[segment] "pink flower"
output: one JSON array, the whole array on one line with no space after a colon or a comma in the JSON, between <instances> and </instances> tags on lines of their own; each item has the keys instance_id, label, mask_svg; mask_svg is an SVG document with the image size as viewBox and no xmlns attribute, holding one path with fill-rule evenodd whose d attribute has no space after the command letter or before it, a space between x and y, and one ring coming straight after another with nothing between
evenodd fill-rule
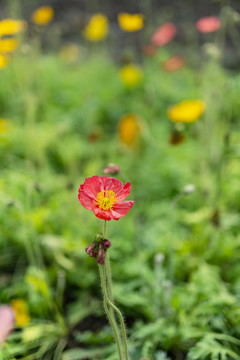
<instances>
[{"instance_id":1,"label":"pink flower","mask_svg":"<svg viewBox=\"0 0 240 360\"><path fill-rule=\"evenodd\" d=\"M81 203L85 208L94 212L95 216L101 219L108 221L112 219L117 220L121 217L125 216L130 209L133 205L134 201L124 201L129 194L131 189L131 184L128 182L123 186L122 182L116 178L110 177L104 177L94 176L89 178L86 178L84 184L80 185L78 193L78 198Z\"/></svg>"},{"instance_id":2,"label":"pink flower","mask_svg":"<svg viewBox=\"0 0 240 360\"><path fill-rule=\"evenodd\" d=\"M215 16L211 16L209 17L204 17L200 19L196 22L196 27L200 32L205 33L211 33L217 31L221 26L221 22L219 18Z\"/></svg>"},{"instance_id":3,"label":"pink flower","mask_svg":"<svg viewBox=\"0 0 240 360\"><path fill-rule=\"evenodd\" d=\"M155 30L151 37L151 42L157 46L163 46L167 44L173 39L176 34L177 30L175 25L174 24L170 22L165 22L167 23L162 24L159 28Z\"/></svg>"},{"instance_id":4,"label":"pink flower","mask_svg":"<svg viewBox=\"0 0 240 360\"><path fill-rule=\"evenodd\" d=\"M108 164L108 165L103 171L104 174L116 175L117 174L121 171L120 170L119 166L118 166L114 164Z\"/></svg>"},{"instance_id":5,"label":"pink flower","mask_svg":"<svg viewBox=\"0 0 240 360\"><path fill-rule=\"evenodd\" d=\"M7 338L7 337L13 329L15 324L15 317L13 309L9 306L7 305L3 305L1 306L0 307L0 346Z\"/></svg>"}]
</instances>

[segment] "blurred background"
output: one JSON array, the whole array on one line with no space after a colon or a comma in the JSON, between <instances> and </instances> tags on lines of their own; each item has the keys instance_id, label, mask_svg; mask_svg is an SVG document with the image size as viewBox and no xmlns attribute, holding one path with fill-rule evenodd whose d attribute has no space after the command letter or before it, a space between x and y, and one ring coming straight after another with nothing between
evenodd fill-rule
<instances>
[{"instance_id":1,"label":"blurred background","mask_svg":"<svg viewBox=\"0 0 240 360\"><path fill-rule=\"evenodd\" d=\"M78 189L85 179L94 175L115 177L125 183L130 180L132 187L128 200L135 200L134 206L125 217L108 223L107 235L113 245L110 249L115 302L124 313L128 332L131 360L231 360L240 358L240 239L239 235L240 205L240 130L239 125L240 103L240 1L126 1L116 2L108 0L29 1L0 1L0 360L81 360L94 359L117 360L116 349L110 327L104 314L96 260L86 254L85 249L102 229L104 223L83 207L78 200Z\"/></svg>"}]
</instances>

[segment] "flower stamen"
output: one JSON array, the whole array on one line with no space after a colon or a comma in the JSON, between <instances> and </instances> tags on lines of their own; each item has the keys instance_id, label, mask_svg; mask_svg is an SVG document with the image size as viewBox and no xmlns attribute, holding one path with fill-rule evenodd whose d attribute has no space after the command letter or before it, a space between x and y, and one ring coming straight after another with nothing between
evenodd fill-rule
<instances>
[{"instance_id":1,"label":"flower stamen","mask_svg":"<svg viewBox=\"0 0 240 360\"><path fill-rule=\"evenodd\" d=\"M111 190L103 190L97 194L96 201L100 208L106 210L107 210L111 209L116 201L116 199L115 192Z\"/></svg>"}]
</instances>

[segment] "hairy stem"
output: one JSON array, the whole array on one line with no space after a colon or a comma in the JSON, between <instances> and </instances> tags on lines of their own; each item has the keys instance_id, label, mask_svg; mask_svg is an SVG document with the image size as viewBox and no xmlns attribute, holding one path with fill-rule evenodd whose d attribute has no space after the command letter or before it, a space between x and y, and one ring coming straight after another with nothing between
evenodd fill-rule
<instances>
[{"instance_id":1,"label":"hairy stem","mask_svg":"<svg viewBox=\"0 0 240 360\"><path fill-rule=\"evenodd\" d=\"M104 270L104 266L100 265L98 265L99 269L101 284L102 289L103 293L103 305L111 326L113 330L117 346L119 358L119 360L125 360L122 355L122 346L121 342L119 338L117 326L116 322L109 309L107 304L109 301L107 293L106 286Z\"/></svg>"}]
</instances>

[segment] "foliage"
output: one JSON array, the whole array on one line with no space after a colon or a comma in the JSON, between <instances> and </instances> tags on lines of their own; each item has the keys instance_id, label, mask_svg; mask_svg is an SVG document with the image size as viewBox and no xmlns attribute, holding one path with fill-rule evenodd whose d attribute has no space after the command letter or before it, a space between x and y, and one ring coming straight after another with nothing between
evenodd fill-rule
<instances>
[{"instance_id":1,"label":"foliage","mask_svg":"<svg viewBox=\"0 0 240 360\"><path fill-rule=\"evenodd\" d=\"M135 87L126 87L122 81L118 68L102 49L102 55L84 56L75 64L64 63L56 54L43 54L33 47L28 53L19 52L1 72L0 99L1 118L9 120L11 126L0 133L0 303L10 303L17 298L26 301L31 319L30 323L15 330L1 349L0 360L101 359L116 360L112 334L103 312L95 262L86 256L84 248L92 242L94 234L102 230L100 221L78 204L77 190L86 177L96 175L103 176L103 169L110 163L116 163L120 168L119 180L132 183L131 199L136 201L127 217L109 223L108 236L113 244L110 251L113 271L115 300L126 316L132 360L146 359L163 360L199 359L230 360L239 358L240 316L240 294L239 179L240 135L238 126L240 105L239 93L240 77L238 73L227 71L216 61L203 62L200 69L194 62L173 74L164 72L157 66L172 54L162 49L152 58L142 58L142 79ZM201 99L206 105L205 113L196 123L183 125L186 141L173 147L169 142L169 136L176 125L168 119L167 108L186 99L191 100ZM123 142L119 133L119 121L127 114L136 114L138 121L137 140L128 144ZM195 192L185 197L183 190L186 184L195 184Z\"/></svg>"}]
</instances>

